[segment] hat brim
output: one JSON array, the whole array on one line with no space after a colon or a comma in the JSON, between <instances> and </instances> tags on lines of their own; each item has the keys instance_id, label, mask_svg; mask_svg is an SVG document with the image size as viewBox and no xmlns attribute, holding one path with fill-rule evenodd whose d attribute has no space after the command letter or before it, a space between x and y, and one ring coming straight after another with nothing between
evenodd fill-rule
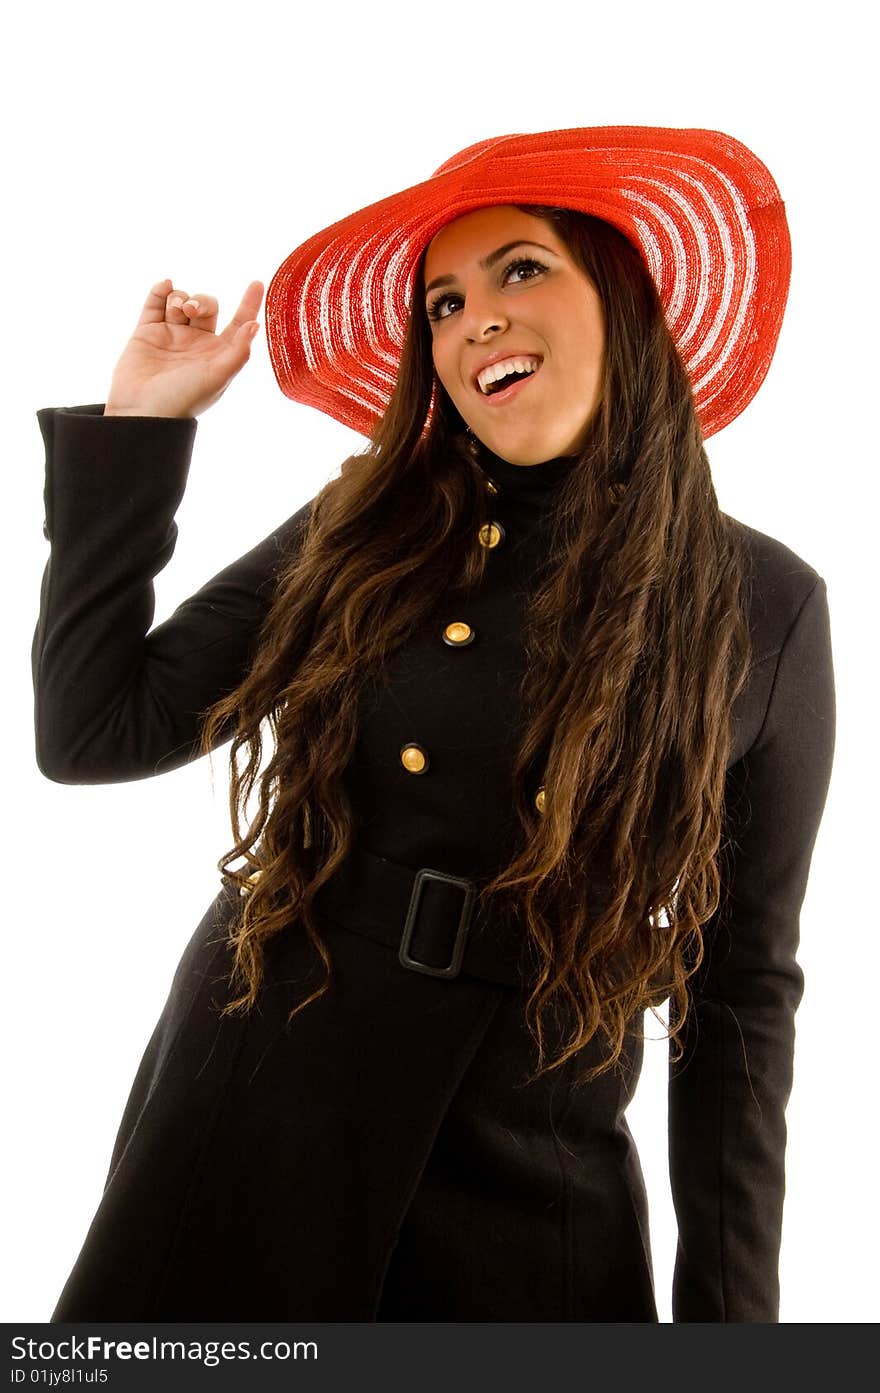
<instances>
[{"instance_id":1,"label":"hat brim","mask_svg":"<svg viewBox=\"0 0 880 1393\"><path fill-rule=\"evenodd\" d=\"M349 215L314 235L288 255L273 277L266 295L265 319L270 358L280 389L291 399L313 406L367 436L391 400L420 256L437 231L458 217L483 206L519 203L567 207L613 223L639 250L658 289L670 331L688 371L704 438L722 429L744 409L764 380L778 340L790 281L791 247L784 205L769 170L746 146L719 131L644 127L594 127L502 137L473 145L442 166L431 178Z\"/></svg>"}]
</instances>

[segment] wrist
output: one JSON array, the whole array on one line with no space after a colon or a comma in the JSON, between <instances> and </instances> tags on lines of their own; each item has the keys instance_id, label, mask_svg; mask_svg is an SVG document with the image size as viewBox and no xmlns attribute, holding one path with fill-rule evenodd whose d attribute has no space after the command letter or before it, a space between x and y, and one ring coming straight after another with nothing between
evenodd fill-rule
<instances>
[{"instance_id":1,"label":"wrist","mask_svg":"<svg viewBox=\"0 0 880 1393\"><path fill-rule=\"evenodd\" d=\"M116 405L109 402L104 405L104 416L148 417L170 419L186 419L186 414L167 411L157 411L142 407Z\"/></svg>"}]
</instances>

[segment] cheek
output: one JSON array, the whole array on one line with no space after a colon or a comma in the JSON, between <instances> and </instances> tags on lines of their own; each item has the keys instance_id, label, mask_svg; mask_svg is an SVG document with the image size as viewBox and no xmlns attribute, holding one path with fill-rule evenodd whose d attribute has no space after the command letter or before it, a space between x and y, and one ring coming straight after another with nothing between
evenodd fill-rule
<instances>
[{"instance_id":1,"label":"cheek","mask_svg":"<svg viewBox=\"0 0 880 1393\"><path fill-rule=\"evenodd\" d=\"M453 365L448 351L444 352L443 346L435 341L432 352L435 372L439 380L451 397L459 386L453 372Z\"/></svg>"},{"instance_id":2,"label":"cheek","mask_svg":"<svg viewBox=\"0 0 880 1393\"><path fill-rule=\"evenodd\" d=\"M570 346L576 360L580 358L580 380L589 384L594 384L597 377L601 377L604 353L604 334L602 325L596 322L595 316L586 316L572 337Z\"/></svg>"}]
</instances>

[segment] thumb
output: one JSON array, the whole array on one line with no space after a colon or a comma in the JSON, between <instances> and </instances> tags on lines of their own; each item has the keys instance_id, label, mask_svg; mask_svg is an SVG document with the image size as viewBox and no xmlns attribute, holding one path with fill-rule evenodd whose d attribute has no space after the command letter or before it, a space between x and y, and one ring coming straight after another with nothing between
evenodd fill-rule
<instances>
[{"instance_id":1,"label":"thumb","mask_svg":"<svg viewBox=\"0 0 880 1393\"><path fill-rule=\"evenodd\" d=\"M245 342L249 342L254 338L258 331L260 326L257 321L248 321L239 328L238 335L239 341Z\"/></svg>"}]
</instances>

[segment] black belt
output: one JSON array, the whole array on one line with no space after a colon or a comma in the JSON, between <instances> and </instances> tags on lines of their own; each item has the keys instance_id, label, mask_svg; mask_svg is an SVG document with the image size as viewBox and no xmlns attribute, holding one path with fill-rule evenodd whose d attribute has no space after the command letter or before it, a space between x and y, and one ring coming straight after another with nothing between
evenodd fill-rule
<instances>
[{"instance_id":1,"label":"black belt","mask_svg":"<svg viewBox=\"0 0 880 1393\"><path fill-rule=\"evenodd\" d=\"M523 986L521 957L524 929L516 927L512 915L492 912L491 917L476 898L479 888L477 881L429 868L414 869L360 849L352 853L332 878L315 896L315 908L349 930L398 950L398 960L403 968L441 978L453 978L462 973L509 986Z\"/></svg>"}]
</instances>

